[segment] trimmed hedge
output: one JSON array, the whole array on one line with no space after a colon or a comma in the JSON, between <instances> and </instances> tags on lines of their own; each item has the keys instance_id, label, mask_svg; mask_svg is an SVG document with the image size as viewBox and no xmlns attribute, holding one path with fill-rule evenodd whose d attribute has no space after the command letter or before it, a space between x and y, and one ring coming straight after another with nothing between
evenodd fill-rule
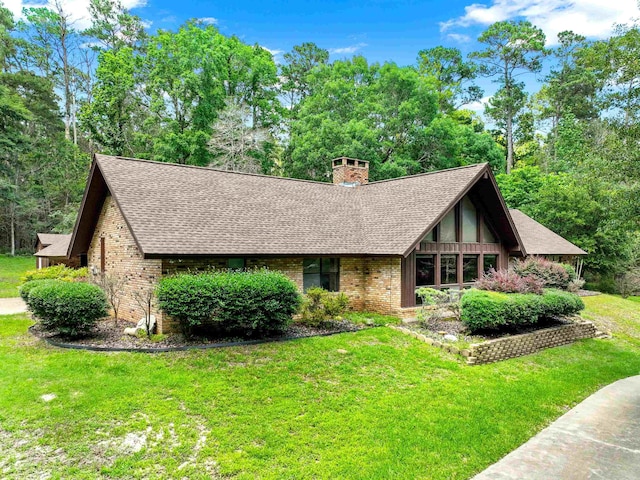
<instances>
[{"instance_id":1,"label":"trimmed hedge","mask_svg":"<svg viewBox=\"0 0 640 480\"><path fill-rule=\"evenodd\" d=\"M30 290L27 297L27 304L34 315L40 322L43 328L48 331L56 331L61 334L73 337L82 335L90 331L98 319L105 317L108 313L108 304L104 293L97 285L81 282L68 282L60 280L49 280L47 281L36 281L37 285L26 287Z\"/></svg>"},{"instance_id":2,"label":"trimmed hedge","mask_svg":"<svg viewBox=\"0 0 640 480\"><path fill-rule=\"evenodd\" d=\"M461 301L461 320L473 331L482 329L538 323L539 319L552 316L566 316L575 314L584 309L584 304L578 296L571 293L553 289L545 290L542 295L532 294L504 293L472 289L464 294Z\"/></svg>"},{"instance_id":3,"label":"trimmed hedge","mask_svg":"<svg viewBox=\"0 0 640 480\"><path fill-rule=\"evenodd\" d=\"M28 303L28 298L31 290L38 286L47 284L49 283L59 281L54 279L39 279L37 280L32 280L25 283L19 287L19 293L21 297L24 301Z\"/></svg>"},{"instance_id":4,"label":"trimmed hedge","mask_svg":"<svg viewBox=\"0 0 640 480\"><path fill-rule=\"evenodd\" d=\"M160 308L168 315L178 321L185 334L191 334L194 328L198 328L243 334L249 336L281 331L285 330L290 323L302 300L295 284L282 273L266 270L246 271L216 272L197 274L180 274L161 279L157 291Z\"/></svg>"}]
</instances>

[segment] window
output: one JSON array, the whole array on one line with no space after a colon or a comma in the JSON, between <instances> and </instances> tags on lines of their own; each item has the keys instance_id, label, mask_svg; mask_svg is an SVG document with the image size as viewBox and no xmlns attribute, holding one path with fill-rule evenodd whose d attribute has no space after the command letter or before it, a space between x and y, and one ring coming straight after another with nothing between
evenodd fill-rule
<instances>
[{"instance_id":1,"label":"window","mask_svg":"<svg viewBox=\"0 0 640 480\"><path fill-rule=\"evenodd\" d=\"M444 243L450 243L457 242L456 227L456 209L454 208L443 218L440 224L440 241Z\"/></svg>"},{"instance_id":2,"label":"window","mask_svg":"<svg viewBox=\"0 0 640 480\"><path fill-rule=\"evenodd\" d=\"M427 235L423 238L422 242L425 243L432 243L436 242L436 230L435 228L428 232Z\"/></svg>"},{"instance_id":3,"label":"window","mask_svg":"<svg viewBox=\"0 0 640 480\"><path fill-rule=\"evenodd\" d=\"M498 256L496 255L489 255L485 254L484 256L483 263L484 263L483 267L483 271L484 273L488 273L490 269L494 269L497 270L498 268Z\"/></svg>"},{"instance_id":4,"label":"window","mask_svg":"<svg viewBox=\"0 0 640 480\"><path fill-rule=\"evenodd\" d=\"M483 239L484 243L497 243L496 237L495 236L490 228L487 224L485 219L485 221L483 224Z\"/></svg>"},{"instance_id":5,"label":"window","mask_svg":"<svg viewBox=\"0 0 640 480\"><path fill-rule=\"evenodd\" d=\"M416 286L424 286L435 285L435 255L421 255L416 257Z\"/></svg>"},{"instance_id":6,"label":"window","mask_svg":"<svg viewBox=\"0 0 640 480\"><path fill-rule=\"evenodd\" d=\"M478 225L477 212L476 208L468 197L464 197L461 203L462 221L462 241L468 243L474 243L478 242Z\"/></svg>"},{"instance_id":7,"label":"window","mask_svg":"<svg viewBox=\"0 0 640 480\"><path fill-rule=\"evenodd\" d=\"M329 291L339 291L339 259L335 258L309 258L303 260L303 287L305 291L309 288L316 287L321 287Z\"/></svg>"},{"instance_id":8,"label":"window","mask_svg":"<svg viewBox=\"0 0 640 480\"><path fill-rule=\"evenodd\" d=\"M457 255L441 255L441 266L440 270L441 276L441 284L452 284L457 283Z\"/></svg>"},{"instance_id":9,"label":"window","mask_svg":"<svg viewBox=\"0 0 640 480\"><path fill-rule=\"evenodd\" d=\"M465 283L474 282L478 277L478 255L463 255L463 282Z\"/></svg>"},{"instance_id":10,"label":"window","mask_svg":"<svg viewBox=\"0 0 640 480\"><path fill-rule=\"evenodd\" d=\"M84 253L79 255L80 267L87 267L88 265L88 257L86 253Z\"/></svg>"},{"instance_id":11,"label":"window","mask_svg":"<svg viewBox=\"0 0 640 480\"><path fill-rule=\"evenodd\" d=\"M243 258L229 258L227 261L227 266L229 269L236 270L241 270L245 268L245 259Z\"/></svg>"}]
</instances>

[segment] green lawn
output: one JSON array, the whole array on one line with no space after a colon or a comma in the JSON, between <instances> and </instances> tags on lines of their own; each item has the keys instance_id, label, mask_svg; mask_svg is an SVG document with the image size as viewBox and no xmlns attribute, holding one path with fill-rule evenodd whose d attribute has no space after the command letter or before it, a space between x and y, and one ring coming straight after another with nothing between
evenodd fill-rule
<instances>
[{"instance_id":1,"label":"green lawn","mask_svg":"<svg viewBox=\"0 0 640 480\"><path fill-rule=\"evenodd\" d=\"M271 478L275 479L334 478L364 479L469 478L512 450L588 395L617 379L640 373L640 321L638 304L606 295L586 299L589 317L619 327L612 340L589 340L497 364L469 367L451 355L385 327L327 337L247 347L153 355L72 351L48 347L25 332L31 322L23 315L0 318L0 477L18 479L50 472L53 478ZM48 402L42 397L49 394L57 396Z\"/></svg>"},{"instance_id":2,"label":"green lawn","mask_svg":"<svg viewBox=\"0 0 640 480\"><path fill-rule=\"evenodd\" d=\"M15 297L19 296L17 288L21 282L20 278L23 276L26 271L35 268L35 257L31 256L17 256L13 257L5 255L0 255L0 298Z\"/></svg>"}]
</instances>

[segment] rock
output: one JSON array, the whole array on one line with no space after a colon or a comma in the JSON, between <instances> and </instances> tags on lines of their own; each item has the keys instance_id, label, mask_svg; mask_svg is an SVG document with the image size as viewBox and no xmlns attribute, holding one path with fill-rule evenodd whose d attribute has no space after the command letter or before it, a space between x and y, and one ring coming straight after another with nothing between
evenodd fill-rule
<instances>
[{"instance_id":1,"label":"rock","mask_svg":"<svg viewBox=\"0 0 640 480\"><path fill-rule=\"evenodd\" d=\"M459 339L454 335L450 334L446 334L445 336L444 334L444 340L448 341L453 342L457 341Z\"/></svg>"},{"instance_id":2,"label":"rock","mask_svg":"<svg viewBox=\"0 0 640 480\"><path fill-rule=\"evenodd\" d=\"M136 330L143 330L146 334L146 318L144 317L142 318L141 318L136 326ZM150 315L150 321L149 325L150 325L149 331L152 332L155 330L156 322L155 316L154 315Z\"/></svg>"},{"instance_id":3,"label":"rock","mask_svg":"<svg viewBox=\"0 0 640 480\"><path fill-rule=\"evenodd\" d=\"M447 335L447 332L445 331L438 331L437 333L440 335Z\"/></svg>"},{"instance_id":4,"label":"rock","mask_svg":"<svg viewBox=\"0 0 640 480\"><path fill-rule=\"evenodd\" d=\"M49 402L53 400L58 397L54 394L45 394L41 396L41 399L45 402Z\"/></svg>"},{"instance_id":5,"label":"rock","mask_svg":"<svg viewBox=\"0 0 640 480\"><path fill-rule=\"evenodd\" d=\"M124 334L127 335L133 336L137 336L137 328L125 328L124 330Z\"/></svg>"},{"instance_id":6,"label":"rock","mask_svg":"<svg viewBox=\"0 0 640 480\"><path fill-rule=\"evenodd\" d=\"M337 353L343 354L347 354L348 352L347 350L343 349L337 349Z\"/></svg>"}]
</instances>

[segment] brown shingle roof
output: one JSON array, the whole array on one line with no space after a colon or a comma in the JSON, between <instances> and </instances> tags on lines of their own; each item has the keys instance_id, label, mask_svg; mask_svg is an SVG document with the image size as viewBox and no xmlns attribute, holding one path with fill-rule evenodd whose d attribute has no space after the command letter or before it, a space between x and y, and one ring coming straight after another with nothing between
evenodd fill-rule
<instances>
[{"instance_id":1,"label":"brown shingle roof","mask_svg":"<svg viewBox=\"0 0 640 480\"><path fill-rule=\"evenodd\" d=\"M72 235L70 234L38 234L38 238L43 245L47 246L34 254L35 256L44 257L66 257Z\"/></svg>"},{"instance_id":2,"label":"brown shingle roof","mask_svg":"<svg viewBox=\"0 0 640 480\"><path fill-rule=\"evenodd\" d=\"M519 233L527 254L536 255L586 255L586 252L531 218L517 209L510 209L510 213L513 220Z\"/></svg>"},{"instance_id":3,"label":"brown shingle roof","mask_svg":"<svg viewBox=\"0 0 640 480\"><path fill-rule=\"evenodd\" d=\"M212 169L101 155L95 155L96 164L145 255L355 255L359 254L388 255L403 255L426 230L434 225L452 204L488 170L486 163L369 184L353 188L324 183L268 176L229 172Z\"/></svg>"}]
</instances>

